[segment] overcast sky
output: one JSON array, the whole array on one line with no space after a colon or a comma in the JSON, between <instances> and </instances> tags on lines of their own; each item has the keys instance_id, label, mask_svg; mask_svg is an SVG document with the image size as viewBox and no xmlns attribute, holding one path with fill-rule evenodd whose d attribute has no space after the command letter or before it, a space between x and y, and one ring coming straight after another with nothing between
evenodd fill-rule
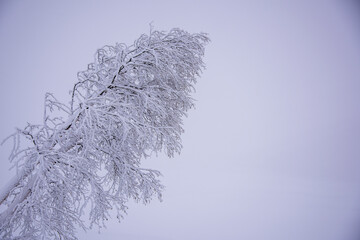
<instances>
[{"instance_id":1,"label":"overcast sky","mask_svg":"<svg viewBox=\"0 0 360 240\"><path fill-rule=\"evenodd\" d=\"M208 32L212 42L207 46L205 60L207 67L196 87L196 109L190 111L184 125L183 148L182 154L170 160L162 155L143 161L146 166L160 170L163 174L162 181L166 188L162 202L154 200L147 206L130 203L128 214L119 225L114 217L100 236L96 230L87 233L79 232L79 239L169 240L228 239L262 240L356 240L360 238L360 15L360 6L349 0L269 1L106 1L0 1L0 139L6 138L17 127L24 127L27 122L38 123L42 121L44 94L49 91L66 103L70 98L68 92L76 81L76 73L92 62L95 51L104 45L119 42L130 44L143 33L149 32L149 22L158 30L169 30L175 26L191 32ZM0 150L0 187L15 173L8 170L10 165L7 159L12 144L7 143Z\"/></svg>"}]
</instances>

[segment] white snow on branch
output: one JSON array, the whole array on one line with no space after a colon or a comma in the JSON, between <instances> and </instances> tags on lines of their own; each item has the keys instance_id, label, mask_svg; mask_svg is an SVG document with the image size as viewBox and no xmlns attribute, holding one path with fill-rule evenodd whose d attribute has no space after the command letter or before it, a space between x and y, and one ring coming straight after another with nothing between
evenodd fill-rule
<instances>
[{"instance_id":1,"label":"white snow on branch","mask_svg":"<svg viewBox=\"0 0 360 240\"><path fill-rule=\"evenodd\" d=\"M51 94L45 95L45 104L43 125L29 125L10 136L14 141L14 147L9 159L17 169L17 174L0 193L0 204L5 210L0 213L0 238L5 239L76 239L75 232L77 226L87 229L81 217L85 206L91 210L89 214L91 225L103 226L112 209L116 209L119 220L126 211L126 202L130 199L147 203L155 196L161 199L161 192L163 188L158 179L159 171L140 168L140 160L152 152L165 151L169 157L181 151L182 118L193 105L193 101L190 95L194 88L193 85L204 66L202 59L205 45L209 40L206 34L191 34L179 29L174 29L169 32L151 31L149 35L143 35L130 46L123 44L103 47L96 52L94 62L88 65L88 69L78 73L78 81L73 88L69 105L61 103ZM19 143L22 137L31 143L31 147L24 147ZM54 111L60 112L59 116L53 116Z\"/></svg>"}]
</instances>

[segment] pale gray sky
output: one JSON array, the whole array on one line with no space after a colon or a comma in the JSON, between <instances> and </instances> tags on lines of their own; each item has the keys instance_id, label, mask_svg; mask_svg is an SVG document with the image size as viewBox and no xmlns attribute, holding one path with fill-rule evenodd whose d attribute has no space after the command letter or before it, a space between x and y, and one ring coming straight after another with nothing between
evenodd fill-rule
<instances>
[{"instance_id":1,"label":"pale gray sky","mask_svg":"<svg viewBox=\"0 0 360 240\"><path fill-rule=\"evenodd\" d=\"M207 67L197 85L197 106L185 121L182 154L170 160L163 156L145 160L144 165L161 170L166 188L163 202L153 201L147 206L130 203L128 214L120 225L114 218L99 236L96 231L78 234L80 239L172 240L225 239L269 240L355 240L360 238L360 50L360 7L353 1L317 0L299 1L109 1L1 1L0 6L0 109L1 113L0 138L4 138L13 132L16 127L23 127L27 122L42 123L44 93L51 92L64 101L69 101L68 92L76 81L76 73L86 68L97 48L118 42L130 44L141 34L149 31L149 22L159 30L169 30L175 26L191 32L208 32L212 41L207 48L205 60ZM0 150L0 188L14 172L7 171L10 166L7 160L11 144L5 144Z\"/></svg>"}]
</instances>

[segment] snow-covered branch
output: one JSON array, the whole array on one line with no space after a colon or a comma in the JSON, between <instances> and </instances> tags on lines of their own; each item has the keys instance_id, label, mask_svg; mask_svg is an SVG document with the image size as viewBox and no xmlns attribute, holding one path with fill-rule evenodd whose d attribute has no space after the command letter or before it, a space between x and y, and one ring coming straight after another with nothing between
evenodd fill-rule
<instances>
[{"instance_id":1,"label":"snow-covered branch","mask_svg":"<svg viewBox=\"0 0 360 240\"><path fill-rule=\"evenodd\" d=\"M45 96L44 125L30 125L11 136L14 141L14 148L9 158L17 169L17 174L0 193L0 204L4 210L0 215L0 238L5 239L76 239L75 230L78 226L87 228L81 218L85 205L90 209L89 215L91 223L100 226L109 218L111 209L115 209L119 219L126 211L126 202L131 199L148 203L154 195L160 199L163 186L158 181L159 171L140 168L140 160L152 152L165 151L170 157L181 150L180 135L183 131L182 118L193 105L191 94L193 86L203 67L204 46L209 40L205 34L191 34L179 29L174 29L167 33L152 30L149 35L143 35L130 46L119 44L112 46L106 46L96 52L94 62L88 65L88 69L78 73L78 81L73 87L69 105L61 103L50 93ZM20 145L20 138L26 138L32 144L25 148ZM60 112L60 117L51 115L53 110Z\"/></svg>"}]
</instances>

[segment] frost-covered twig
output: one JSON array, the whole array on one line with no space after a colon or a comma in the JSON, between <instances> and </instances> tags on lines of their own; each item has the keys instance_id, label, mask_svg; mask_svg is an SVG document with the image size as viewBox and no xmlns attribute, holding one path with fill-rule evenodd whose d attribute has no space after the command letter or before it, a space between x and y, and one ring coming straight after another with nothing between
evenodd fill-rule
<instances>
[{"instance_id":1,"label":"frost-covered twig","mask_svg":"<svg viewBox=\"0 0 360 240\"><path fill-rule=\"evenodd\" d=\"M150 35L143 35L130 46L119 44L115 46L106 46L96 52L94 63L89 64L88 69L78 74L78 82L74 85L69 106L60 102L51 94L47 94L45 98L44 125L30 125L11 136L14 140L14 147L9 159L17 169L17 174L0 193L0 204L5 210L0 213L0 238L8 239L76 239L75 232L77 225L86 228L81 217L85 205L90 208L89 216L91 223L101 227L108 218L112 209L116 209L119 219L126 210L126 202L131 199L148 203L155 194L160 200L162 187L158 179L159 171L140 168L140 160L150 152L165 150L170 157L181 150L180 135L182 131L182 117L186 115L186 111L194 105L190 96L193 86L203 67L204 46L209 40L205 34L191 34L179 29L174 29L167 33L151 30ZM23 137L33 144L29 147L21 147L19 141ZM51 116L46 109L59 111L60 116Z\"/></svg>"}]
</instances>

